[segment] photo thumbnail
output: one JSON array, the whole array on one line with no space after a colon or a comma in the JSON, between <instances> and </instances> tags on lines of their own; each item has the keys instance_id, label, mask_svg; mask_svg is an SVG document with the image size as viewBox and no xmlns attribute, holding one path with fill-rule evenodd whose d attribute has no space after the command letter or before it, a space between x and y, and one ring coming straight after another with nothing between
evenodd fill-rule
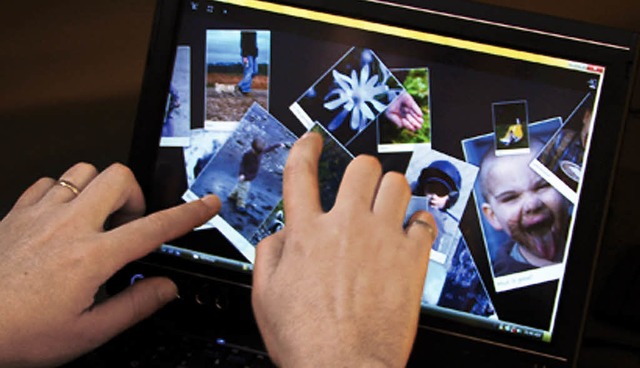
<instances>
[{"instance_id":1,"label":"photo thumbnail","mask_svg":"<svg viewBox=\"0 0 640 368\"><path fill-rule=\"evenodd\" d=\"M438 235L434 243L434 248L439 242L442 246L442 239L446 237L447 245L446 253L435 250L431 251L421 302L423 307L434 306L467 312L486 317L497 318L497 312L481 277L467 243L455 221L455 227L444 230L442 223L436 220L438 228ZM412 196L406 216L407 220L415 211L424 210L429 212L437 219L439 210L433 207L425 206L425 197Z\"/></svg>"},{"instance_id":2,"label":"photo thumbnail","mask_svg":"<svg viewBox=\"0 0 640 368\"><path fill-rule=\"evenodd\" d=\"M183 147L189 145L191 125L191 73L190 68L191 52L189 46L178 46L176 52L170 88L165 109L165 113L161 135L160 146L169 147Z\"/></svg>"},{"instance_id":3,"label":"photo thumbnail","mask_svg":"<svg viewBox=\"0 0 640 368\"><path fill-rule=\"evenodd\" d=\"M320 134L323 138L323 147L318 166L318 185L320 193L320 199L321 205L324 211L328 211L333 207L340 184L346 168L354 157L320 125L316 124L311 130ZM282 201L281 201L263 223L250 240L253 245L257 245L261 240L283 228L285 223L286 218Z\"/></svg>"},{"instance_id":4,"label":"photo thumbnail","mask_svg":"<svg viewBox=\"0 0 640 368\"><path fill-rule=\"evenodd\" d=\"M237 128L208 163L183 197L187 201L202 197L211 193L217 194L222 202L222 208L218 215L210 221L211 225L219 229L249 261L254 262L255 250L249 240L282 199L282 177L285 163L290 149L297 137L263 108L255 102L241 120Z\"/></svg>"},{"instance_id":5,"label":"photo thumbnail","mask_svg":"<svg viewBox=\"0 0 640 368\"><path fill-rule=\"evenodd\" d=\"M478 168L463 161L431 149L427 146L417 146L408 165L406 176L411 185L412 195L405 217L405 224L409 221L410 216L418 210L425 210L432 214L436 222L438 233L431 250L428 271L423 292L422 302L423 306L432 305L467 312L487 317L498 318L495 309L459 227L459 221L469 198L478 172Z\"/></svg>"},{"instance_id":6,"label":"photo thumbnail","mask_svg":"<svg viewBox=\"0 0 640 368\"><path fill-rule=\"evenodd\" d=\"M204 128L199 128L191 130L190 145L183 148L183 152L185 163L185 170L187 183L187 187L192 186L195 180L199 175L211 159L226 141L232 132L232 130L211 130ZM195 230L203 230L214 227L208 222L194 229Z\"/></svg>"},{"instance_id":7,"label":"photo thumbnail","mask_svg":"<svg viewBox=\"0 0 640 368\"><path fill-rule=\"evenodd\" d=\"M498 102L492 104L492 110L495 141L496 155L522 154L529 152L529 132L528 109L527 101L521 100L519 101Z\"/></svg>"},{"instance_id":8,"label":"photo thumbnail","mask_svg":"<svg viewBox=\"0 0 640 368\"><path fill-rule=\"evenodd\" d=\"M378 153L397 152L409 152L413 150L416 144L431 144L431 113L429 68L424 67L419 68L390 68L391 73L400 81L405 90L394 100L389 105L376 120L378 139Z\"/></svg>"},{"instance_id":9,"label":"photo thumbnail","mask_svg":"<svg viewBox=\"0 0 640 368\"><path fill-rule=\"evenodd\" d=\"M290 108L293 113L307 129L311 129L316 123L322 125L343 145L347 147L352 140L373 122L375 118L387 108L391 102L403 92L402 84L396 79L373 51L365 48L351 48L343 57L319 78Z\"/></svg>"},{"instance_id":10,"label":"photo thumbnail","mask_svg":"<svg viewBox=\"0 0 640 368\"><path fill-rule=\"evenodd\" d=\"M442 213L442 217L451 218L457 224L465 209L477 176L478 168L472 164L432 149L424 144L415 147L405 173L407 180L411 184L412 195L423 197L425 201L425 206L436 208Z\"/></svg>"},{"instance_id":11,"label":"photo thumbnail","mask_svg":"<svg viewBox=\"0 0 640 368\"><path fill-rule=\"evenodd\" d=\"M434 276L438 269L441 274L443 265L437 263L432 260L429 261L429 268L434 266L434 271L429 269L425 283L425 288L423 292L423 304L433 296L437 296L437 306L441 307L469 313L476 315L494 319L499 319L499 315L480 275L478 269L469 249L467 243L462 236L451 259L451 263L446 269L446 273L443 284L438 294L428 294L433 291L427 286L431 284L430 278Z\"/></svg>"},{"instance_id":12,"label":"photo thumbnail","mask_svg":"<svg viewBox=\"0 0 640 368\"><path fill-rule=\"evenodd\" d=\"M185 169L187 177L187 185L191 186L207 164L229 137L233 131L231 130L211 130L204 128L192 129L190 137L190 145L183 148L183 152L185 161Z\"/></svg>"},{"instance_id":13,"label":"photo thumbnail","mask_svg":"<svg viewBox=\"0 0 640 368\"><path fill-rule=\"evenodd\" d=\"M478 177L473 190L479 219L496 291L501 292L558 279L562 276L567 249L569 228L573 215L573 205L551 184L531 169L530 164L563 123L561 118L554 118L530 124L530 152L513 155L498 155L494 145L494 132L462 141L466 161L479 167Z\"/></svg>"},{"instance_id":14,"label":"photo thumbnail","mask_svg":"<svg viewBox=\"0 0 640 368\"><path fill-rule=\"evenodd\" d=\"M587 148L594 119L593 113L594 109L594 99L593 92L589 91L576 107L563 125L549 141L537 157L531 164L532 169L548 181L575 205L578 199L578 190L582 177Z\"/></svg>"},{"instance_id":15,"label":"photo thumbnail","mask_svg":"<svg viewBox=\"0 0 640 368\"><path fill-rule=\"evenodd\" d=\"M223 124L229 122L238 122L250 106L255 102L268 111L268 103L270 79L271 33L267 30L206 30L206 82L205 125Z\"/></svg>"},{"instance_id":16,"label":"photo thumbnail","mask_svg":"<svg viewBox=\"0 0 640 368\"><path fill-rule=\"evenodd\" d=\"M283 229L285 225L284 201L280 200L273 210L266 218L263 222L253 234L249 241L253 246L257 246L260 241L269 236Z\"/></svg>"}]
</instances>

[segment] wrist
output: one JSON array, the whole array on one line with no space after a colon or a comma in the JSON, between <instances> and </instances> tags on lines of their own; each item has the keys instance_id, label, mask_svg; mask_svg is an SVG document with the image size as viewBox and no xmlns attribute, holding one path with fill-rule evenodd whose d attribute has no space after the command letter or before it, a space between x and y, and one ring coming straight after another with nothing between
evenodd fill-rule
<instances>
[{"instance_id":1,"label":"wrist","mask_svg":"<svg viewBox=\"0 0 640 368\"><path fill-rule=\"evenodd\" d=\"M325 346L324 348L320 348L312 352L300 354L283 354L281 368L313 368L317 367L356 368L360 367L365 368L387 368L404 367L407 361L400 363L394 364L391 360L394 356L384 356L384 354L379 352L372 353L368 352L364 353L359 353L352 350L345 346L332 348Z\"/></svg>"},{"instance_id":2,"label":"wrist","mask_svg":"<svg viewBox=\"0 0 640 368\"><path fill-rule=\"evenodd\" d=\"M314 368L318 367L353 368L390 368L401 367L404 365L398 365L396 366L386 363L374 358L365 358L357 357L359 358L352 357L345 359L338 357L331 356L327 357L324 357L320 359L301 359L301 362L286 362L282 364L282 368Z\"/></svg>"}]
</instances>

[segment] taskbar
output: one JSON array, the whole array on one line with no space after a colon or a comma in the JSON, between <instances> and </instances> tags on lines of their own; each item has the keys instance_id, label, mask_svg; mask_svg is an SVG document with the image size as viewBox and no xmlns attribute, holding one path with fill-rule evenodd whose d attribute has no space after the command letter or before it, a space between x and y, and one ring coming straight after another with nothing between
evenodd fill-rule
<instances>
[{"instance_id":1,"label":"taskbar","mask_svg":"<svg viewBox=\"0 0 640 368\"><path fill-rule=\"evenodd\" d=\"M422 313L463 323L471 326L478 327L501 332L507 334L521 336L533 340L547 342L551 342L551 334L547 331L500 320L496 317L485 317L451 309L432 305L422 305ZM230 259L175 246L164 244L159 248L158 252L183 259L211 265L229 270L238 271L249 274L253 271L253 264L246 262Z\"/></svg>"},{"instance_id":2,"label":"taskbar","mask_svg":"<svg viewBox=\"0 0 640 368\"><path fill-rule=\"evenodd\" d=\"M439 317L466 324L472 326L492 330L511 335L516 335L525 338L538 341L547 342L551 342L551 333L547 331L500 320L496 317L489 317L474 315L469 313L432 305L422 305L422 312L429 315Z\"/></svg>"},{"instance_id":3,"label":"taskbar","mask_svg":"<svg viewBox=\"0 0 640 368\"><path fill-rule=\"evenodd\" d=\"M246 262L235 260L208 254L188 249L165 244L164 244L159 248L158 252L172 256L196 262L208 264L227 269L247 273L251 273L253 270L253 264Z\"/></svg>"}]
</instances>

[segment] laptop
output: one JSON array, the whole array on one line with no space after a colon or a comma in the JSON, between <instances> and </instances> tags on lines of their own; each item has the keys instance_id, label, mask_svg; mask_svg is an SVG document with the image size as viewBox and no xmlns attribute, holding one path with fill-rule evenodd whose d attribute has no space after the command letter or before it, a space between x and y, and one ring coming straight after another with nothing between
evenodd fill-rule
<instances>
[{"instance_id":1,"label":"laptop","mask_svg":"<svg viewBox=\"0 0 640 368\"><path fill-rule=\"evenodd\" d=\"M112 279L107 288L112 294L141 278L167 274L179 284L181 298L156 316L132 340L154 340L154 354L182 365L197 355L200 362L233 366L230 351L244 355L239 366L270 365L250 309L251 276L257 243L287 225L282 202L282 172L291 146L306 131L315 131L325 137L319 172L322 208L330 210L344 169L357 154L377 156L385 170L403 173L412 187L412 199L406 216L419 209L432 212L440 230L432 249L422 300L422 313L410 365L445 364L449 366L571 367L576 365L593 273L605 219L610 186L626 113L637 52L637 36L632 33L474 3L454 1L372 0L351 1L159 0L157 7L129 162L144 191L150 211L156 211L215 192L224 203L220 214L184 237L164 244L149 256L126 267ZM261 156L257 167L242 162L246 153ZM227 348L223 361L215 347Z\"/></svg>"}]
</instances>

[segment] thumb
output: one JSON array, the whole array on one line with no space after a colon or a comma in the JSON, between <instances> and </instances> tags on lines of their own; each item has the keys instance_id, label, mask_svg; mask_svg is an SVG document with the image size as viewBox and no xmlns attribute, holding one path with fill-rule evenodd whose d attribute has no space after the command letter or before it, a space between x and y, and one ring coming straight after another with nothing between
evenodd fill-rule
<instances>
[{"instance_id":1,"label":"thumb","mask_svg":"<svg viewBox=\"0 0 640 368\"><path fill-rule=\"evenodd\" d=\"M428 254L438 234L437 226L435 220L431 214L425 211L416 211L411 217L405 230L407 236L415 241L418 246L419 252Z\"/></svg>"},{"instance_id":2,"label":"thumb","mask_svg":"<svg viewBox=\"0 0 640 368\"><path fill-rule=\"evenodd\" d=\"M278 232L262 240L256 247L256 256L253 273L253 293L259 292L267 288L267 285L271 276L277 267L281 259L284 246L285 233L287 229L285 225L285 228Z\"/></svg>"},{"instance_id":3,"label":"thumb","mask_svg":"<svg viewBox=\"0 0 640 368\"><path fill-rule=\"evenodd\" d=\"M138 281L123 291L86 312L81 319L78 328L86 338L79 344L86 343L93 346L85 346L90 349L102 344L123 331L149 316L174 299L178 296L178 289L174 282L167 278L161 277L155 277Z\"/></svg>"}]
</instances>

